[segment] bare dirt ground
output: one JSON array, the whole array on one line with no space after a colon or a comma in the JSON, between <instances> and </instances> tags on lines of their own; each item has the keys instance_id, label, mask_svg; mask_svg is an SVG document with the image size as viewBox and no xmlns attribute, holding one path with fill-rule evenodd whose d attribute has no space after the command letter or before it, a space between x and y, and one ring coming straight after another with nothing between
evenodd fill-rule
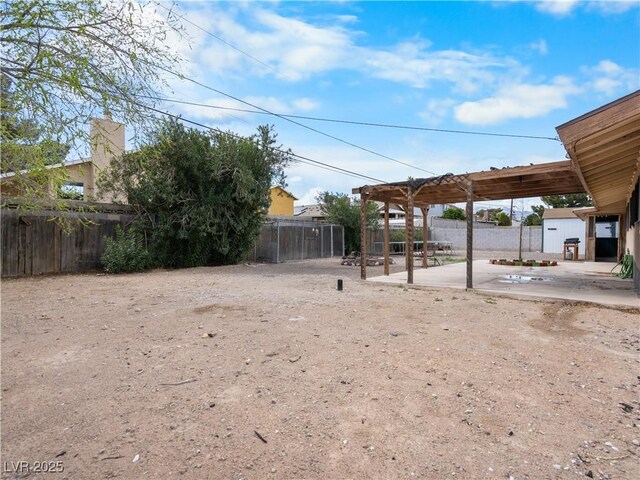
<instances>
[{"instance_id":1,"label":"bare dirt ground","mask_svg":"<svg viewBox=\"0 0 640 480\"><path fill-rule=\"evenodd\" d=\"M74 275L2 281L2 478L42 478L335 479L358 478L636 479L640 477L639 312L587 305L490 297L471 292L386 286L359 281L357 268L340 266L337 259L270 265L245 265L125 275ZM60 462L63 473L27 474L38 462ZM336 291L336 279L344 278L344 292ZM368 267L372 275L383 267Z\"/></svg>"}]
</instances>

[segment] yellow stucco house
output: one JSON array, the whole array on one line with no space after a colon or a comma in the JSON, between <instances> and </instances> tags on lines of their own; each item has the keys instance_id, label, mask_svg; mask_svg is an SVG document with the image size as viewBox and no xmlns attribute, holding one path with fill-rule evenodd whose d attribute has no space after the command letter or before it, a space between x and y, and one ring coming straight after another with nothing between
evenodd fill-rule
<instances>
[{"instance_id":1,"label":"yellow stucco house","mask_svg":"<svg viewBox=\"0 0 640 480\"><path fill-rule=\"evenodd\" d=\"M278 185L270 188L270 195L271 203L268 211L268 215L289 216L294 216L294 201L298 199Z\"/></svg>"}]
</instances>

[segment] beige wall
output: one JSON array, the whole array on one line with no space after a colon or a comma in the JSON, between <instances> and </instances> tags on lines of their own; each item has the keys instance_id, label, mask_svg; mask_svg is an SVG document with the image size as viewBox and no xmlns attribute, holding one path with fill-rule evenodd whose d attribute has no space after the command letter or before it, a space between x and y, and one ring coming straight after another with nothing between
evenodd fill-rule
<instances>
[{"instance_id":1,"label":"beige wall","mask_svg":"<svg viewBox=\"0 0 640 480\"><path fill-rule=\"evenodd\" d=\"M125 125L114 121L108 113L102 119L95 118L91 120L90 129L90 147L91 157L83 162L65 165L66 171L69 177L69 181L83 184L84 200L89 201L97 198L99 193L96 184L100 172L106 168L114 157L121 155L125 150ZM12 184L11 177L2 180L1 191L3 196L19 196L20 192ZM110 202L114 200L125 201L123 198L109 196L99 199L103 202Z\"/></svg>"},{"instance_id":2,"label":"beige wall","mask_svg":"<svg viewBox=\"0 0 640 480\"><path fill-rule=\"evenodd\" d=\"M96 183L100 174L110 163L112 159L123 154L125 150L125 125L113 121L110 114L106 113L104 118L100 119L94 118L91 122L90 128L91 148L91 167L89 172L88 183L85 183L85 199L96 198L99 193L97 188ZM107 197L100 200L107 202L114 200L124 201L120 198Z\"/></svg>"}]
</instances>

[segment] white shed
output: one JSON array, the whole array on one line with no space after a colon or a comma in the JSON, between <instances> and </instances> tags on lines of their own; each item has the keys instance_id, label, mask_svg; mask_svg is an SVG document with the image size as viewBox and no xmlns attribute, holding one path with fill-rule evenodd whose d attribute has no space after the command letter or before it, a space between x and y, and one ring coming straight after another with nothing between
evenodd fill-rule
<instances>
[{"instance_id":1,"label":"white shed","mask_svg":"<svg viewBox=\"0 0 640 480\"><path fill-rule=\"evenodd\" d=\"M545 209L542 219L543 239L543 247L542 251L545 253L562 253L564 243L567 238L577 238L580 240L579 249L579 258L584 256L585 240L585 221L575 215L574 211L581 209L571 208L554 208L552 209Z\"/></svg>"}]
</instances>

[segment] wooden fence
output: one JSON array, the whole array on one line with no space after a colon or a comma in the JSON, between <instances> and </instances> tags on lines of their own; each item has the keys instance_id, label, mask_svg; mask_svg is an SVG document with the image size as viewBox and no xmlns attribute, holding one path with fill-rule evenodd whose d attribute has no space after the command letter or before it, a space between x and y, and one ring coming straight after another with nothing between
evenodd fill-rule
<instances>
[{"instance_id":1,"label":"wooden fence","mask_svg":"<svg viewBox=\"0 0 640 480\"><path fill-rule=\"evenodd\" d=\"M104 237L115 237L115 229L118 224L126 228L134 219L131 207L105 204L91 206L95 211L89 212L68 211L63 214L51 211L32 212L15 208L13 204L1 210L1 272L3 278L55 273L77 272L100 269L105 246ZM344 239L342 226L296 221L292 219L270 218L262 227L254 249L248 255L247 260L277 263L285 261L327 257L343 255ZM66 234L54 220L53 216L64 216L71 226L71 232ZM90 205L83 202L70 202L72 208L85 209ZM81 220L88 220L89 224L85 226Z\"/></svg>"},{"instance_id":2,"label":"wooden fence","mask_svg":"<svg viewBox=\"0 0 640 480\"><path fill-rule=\"evenodd\" d=\"M9 208L3 208L1 212L2 245L1 260L1 273L3 277L10 277L79 271L97 269L101 266L100 259L104 251L104 237L114 237L116 225L127 226L135 217L130 213L117 212L114 205L114 211L76 212L67 212L63 214L45 211L35 212ZM71 233L64 233L59 224L53 220L55 214L71 224ZM91 222L86 226L82 223L87 221Z\"/></svg>"}]
</instances>

